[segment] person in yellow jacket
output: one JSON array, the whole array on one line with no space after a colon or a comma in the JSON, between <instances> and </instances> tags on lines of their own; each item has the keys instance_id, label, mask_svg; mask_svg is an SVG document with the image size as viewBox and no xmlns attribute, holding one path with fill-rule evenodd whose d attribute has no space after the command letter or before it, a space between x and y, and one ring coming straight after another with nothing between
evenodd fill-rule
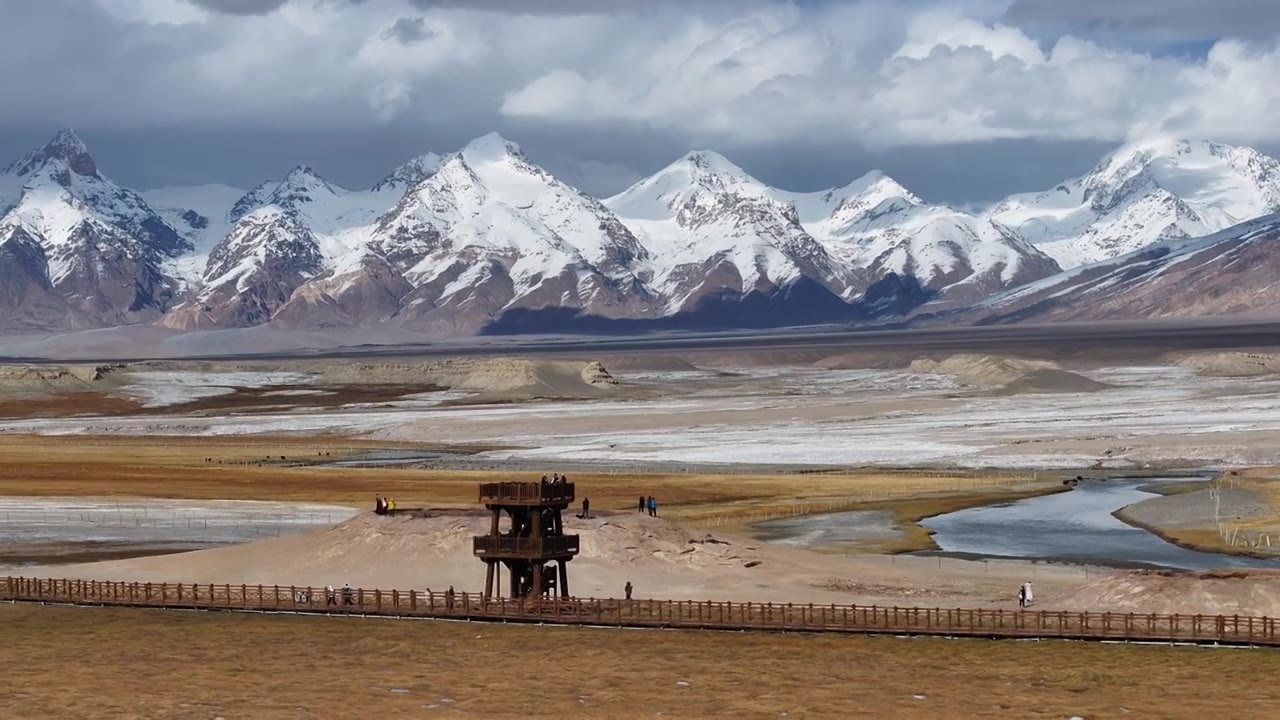
<instances>
[{"instance_id":1,"label":"person in yellow jacket","mask_svg":"<svg viewBox=\"0 0 1280 720\"><path fill-rule=\"evenodd\" d=\"M388 502L390 514L394 514L396 509L396 503L394 499L389 499Z\"/></svg>"}]
</instances>

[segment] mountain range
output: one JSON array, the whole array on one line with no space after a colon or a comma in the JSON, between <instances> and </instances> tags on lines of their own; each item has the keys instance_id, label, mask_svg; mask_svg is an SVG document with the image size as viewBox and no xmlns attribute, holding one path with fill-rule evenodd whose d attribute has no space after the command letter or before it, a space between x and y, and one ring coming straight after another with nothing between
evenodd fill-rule
<instances>
[{"instance_id":1,"label":"mountain range","mask_svg":"<svg viewBox=\"0 0 1280 720\"><path fill-rule=\"evenodd\" d=\"M270 326L303 330L383 326L439 335L518 332L767 326L912 318L916 321L1013 322L1037 317L1077 319L1256 312L1275 307L1273 241L1280 232L1280 162L1250 148L1179 139L1131 143L1104 157L1090 173L1043 192L1013 195L979 214L927 203L883 172L870 172L841 187L807 194L770 187L714 151L691 152L612 198L593 199L540 168L515 144L491 133L450 154L415 157L366 190L347 190L303 165L249 190L211 184L135 192L109 180L75 132L66 130L0 172L0 331L45 332L146 323L182 330Z\"/></svg>"}]
</instances>

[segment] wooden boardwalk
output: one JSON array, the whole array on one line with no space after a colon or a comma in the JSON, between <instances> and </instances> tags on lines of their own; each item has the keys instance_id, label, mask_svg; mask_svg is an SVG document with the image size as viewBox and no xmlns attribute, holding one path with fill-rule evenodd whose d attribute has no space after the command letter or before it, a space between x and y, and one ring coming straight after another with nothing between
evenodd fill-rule
<instances>
[{"instance_id":1,"label":"wooden boardwalk","mask_svg":"<svg viewBox=\"0 0 1280 720\"><path fill-rule=\"evenodd\" d=\"M324 588L250 585L132 583L9 577L0 579L0 601L58 603L130 607L342 614L597 626L877 634L999 638L1041 638L1266 646L1280 646L1276 618L1239 616L1173 615L795 604L577 598L532 600L484 599L481 594L439 592L427 590L336 589L331 596Z\"/></svg>"}]
</instances>

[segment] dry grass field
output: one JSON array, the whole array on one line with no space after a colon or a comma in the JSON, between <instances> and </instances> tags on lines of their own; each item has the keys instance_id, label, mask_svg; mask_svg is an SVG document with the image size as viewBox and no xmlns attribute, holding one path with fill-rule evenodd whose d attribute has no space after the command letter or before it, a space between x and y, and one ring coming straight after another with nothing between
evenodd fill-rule
<instances>
[{"instance_id":1,"label":"dry grass field","mask_svg":"<svg viewBox=\"0 0 1280 720\"><path fill-rule=\"evenodd\" d=\"M230 438L35 436L0 436L0 496L122 496L168 498L269 500L341 504L361 508L370 507L375 495L393 496L401 507L474 507L478 482L527 478L509 472L376 468L288 467L283 463L312 462L327 452L330 460L358 451L401 446L342 437L242 437ZM928 534L915 523L921 518L966 507L1061 489L1054 478L1028 484L1022 476L927 472L917 473L880 470L834 474L790 474L574 473L579 496L587 496L598 509L632 509L640 494L659 497L661 514L689 524L739 530L747 522L799 512L857 509L889 509L906 529L907 538L888 550L901 551L931 547Z\"/></svg>"},{"instance_id":2,"label":"dry grass field","mask_svg":"<svg viewBox=\"0 0 1280 720\"><path fill-rule=\"evenodd\" d=\"M1228 710L1233 718L1273 718L1280 690L1270 679L1280 672L1280 655L1272 651L1051 642L1033 642L565 628L439 622L275 616L18 605L0 607L6 642L0 644L0 718L262 718L408 717L755 718L889 718L1068 717L1202 718Z\"/></svg>"}]
</instances>

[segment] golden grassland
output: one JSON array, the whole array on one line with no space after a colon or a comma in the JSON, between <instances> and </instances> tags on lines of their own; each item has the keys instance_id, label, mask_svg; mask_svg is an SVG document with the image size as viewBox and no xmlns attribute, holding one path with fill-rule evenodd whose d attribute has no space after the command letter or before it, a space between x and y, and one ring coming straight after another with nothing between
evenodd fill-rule
<instances>
[{"instance_id":1,"label":"golden grassland","mask_svg":"<svg viewBox=\"0 0 1280 720\"><path fill-rule=\"evenodd\" d=\"M476 483L522 477L511 472L380 468L289 467L284 464L338 458L363 450L401 446L342 437L277 437L195 438L0 436L0 495L55 496L117 496L203 499L242 499L332 503L364 508L379 494L395 498L400 507L472 507L477 501ZM926 517L982 504L1058 490L1062 485L1054 478L1031 481L1028 475L874 471L821 474L574 473L579 496L588 496L596 509L631 509L640 495L659 497L661 514L697 526L740 530L753 521L800 512L870 509L888 509L904 528L907 536L886 549L896 552L933 547L928 532L915 523Z\"/></svg>"},{"instance_id":2,"label":"golden grassland","mask_svg":"<svg viewBox=\"0 0 1280 720\"><path fill-rule=\"evenodd\" d=\"M1015 642L822 635L564 628L469 623L12 605L0 607L6 642L0 644L0 716L8 718L253 718L416 717L437 714L491 717L675 718L819 718L1066 717L1202 718L1228 711L1233 718L1271 718L1280 699L1280 687L1270 681L1280 670L1280 654L1272 651L1061 642Z\"/></svg>"}]
</instances>

